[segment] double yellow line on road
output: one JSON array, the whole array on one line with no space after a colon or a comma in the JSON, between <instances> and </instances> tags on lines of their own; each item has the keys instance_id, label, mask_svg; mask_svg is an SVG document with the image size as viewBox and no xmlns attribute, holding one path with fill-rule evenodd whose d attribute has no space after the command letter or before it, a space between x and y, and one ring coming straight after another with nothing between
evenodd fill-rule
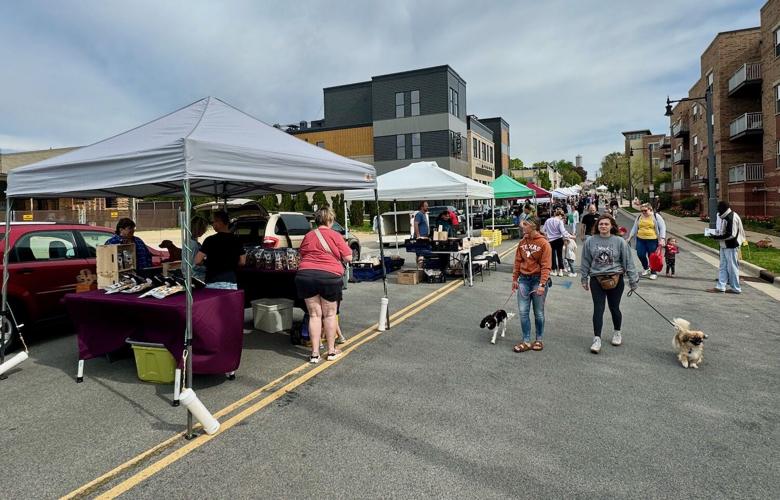
<instances>
[{"instance_id":1,"label":"double yellow line on road","mask_svg":"<svg viewBox=\"0 0 780 500\"><path fill-rule=\"evenodd\" d=\"M351 338L347 343L342 355L334 361L324 363L312 368L309 363L303 364L215 413L215 418L223 417L250 403L291 377L304 373L223 422L218 433L211 435L204 434L166 455L100 495L96 498L114 498L128 491L144 481L259 411L322 372L340 362L359 347L382 334L375 323ZM138 455L106 473L62 497L64 499L82 498L94 492L102 486L116 479L122 474L161 454L181 440L186 433L182 432ZM457 280L438 289L396 312L390 318L390 325L395 326L417 314L442 298L463 286L461 281ZM511 248L501 255L501 259L515 249Z\"/></svg>"}]
</instances>

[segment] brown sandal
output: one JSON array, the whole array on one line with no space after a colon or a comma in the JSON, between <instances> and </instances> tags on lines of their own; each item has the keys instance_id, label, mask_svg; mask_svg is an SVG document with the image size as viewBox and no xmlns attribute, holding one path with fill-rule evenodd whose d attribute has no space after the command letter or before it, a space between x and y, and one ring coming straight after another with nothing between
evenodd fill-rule
<instances>
[{"instance_id":1,"label":"brown sandal","mask_svg":"<svg viewBox=\"0 0 780 500\"><path fill-rule=\"evenodd\" d=\"M543 350L543 344L541 341L537 340L531 344L530 348L535 351L539 351Z\"/></svg>"},{"instance_id":2,"label":"brown sandal","mask_svg":"<svg viewBox=\"0 0 780 500\"><path fill-rule=\"evenodd\" d=\"M521 342L513 347L513 351L517 353L525 352L531 349L531 347L528 343L524 342Z\"/></svg>"}]
</instances>

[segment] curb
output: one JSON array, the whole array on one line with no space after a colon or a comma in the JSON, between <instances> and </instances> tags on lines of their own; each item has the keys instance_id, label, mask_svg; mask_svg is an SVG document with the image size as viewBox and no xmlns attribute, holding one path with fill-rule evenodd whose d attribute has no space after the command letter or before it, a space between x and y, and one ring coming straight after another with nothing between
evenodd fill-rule
<instances>
[{"instance_id":1,"label":"curb","mask_svg":"<svg viewBox=\"0 0 780 500\"><path fill-rule=\"evenodd\" d=\"M766 282L780 288L780 277L775 276L773 273L761 267L744 260L739 260L740 267L755 277L757 277ZM692 245L704 250L714 255L719 256L719 251L691 239L677 232L671 231L667 229L667 234L672 235L679 239L681 239ZM624 210L623 208L619 208L620 212L625 216L631 218L633 214Z\"/></svg>"}]
</instances>

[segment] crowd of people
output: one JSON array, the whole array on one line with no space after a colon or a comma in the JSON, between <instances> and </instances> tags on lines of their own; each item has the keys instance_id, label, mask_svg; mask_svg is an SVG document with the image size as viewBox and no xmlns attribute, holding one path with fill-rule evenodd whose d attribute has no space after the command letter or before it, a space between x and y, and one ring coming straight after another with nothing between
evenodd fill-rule
<instances>
[{"instance_id":1,"label":"crowd of people","mask_svg":"<svg viewBox=\"0 0 780 500\"><path fill-rule=\"evenodd\" d=\"M667 238L666 223L660 213L656 212L651 204L638 204L640 213L636 216L631 231L619 226L616 220L617 201L613 199L599 212L599 197L584 197L541 209L549 214L545 220L537 216L531 205L526 205L518 216L518 222L522 228L522 237L516 249L511 291L516 292L522 337L522 341L513 347L514 352L541 351L543 347L545 301L551 284L551 276L577 277L575 265L578 237L582 244L580 266L581 283L584 290L590 292L593 305L592 323L593 336L590 351L599 354L602 344L603 317L606 307L610 312L613 329L611 344L617 346L623 344L621 302L627 284L631 291L638 289L640 276L654 281L665 264L667 277L675 277L677 256L680 250L676 238ZM717 228L710 236L720 241L720 266L717 285L707 292L740 294L738 250L746 238L739 216L731 210L727 202L721 201L718 206ZM531 342L531 311L533 311L535 327L535 341ZM634 252L641 263L641 272L635 267ZM629 242L635 243L633 252Z\"/></svg>"}]
</instances>

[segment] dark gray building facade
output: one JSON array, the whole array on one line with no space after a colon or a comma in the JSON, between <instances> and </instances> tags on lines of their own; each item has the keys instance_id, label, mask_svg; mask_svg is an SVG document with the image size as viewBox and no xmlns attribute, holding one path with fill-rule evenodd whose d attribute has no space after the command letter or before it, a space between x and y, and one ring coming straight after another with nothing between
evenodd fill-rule
<instances>
[{"instance_id":1,"label":"dark gray building facade","mask_svg":"<svg viewBox=\"0 0 780 500\"><path fill-rule=\"evenodd\" d=\"M414 161L436 161L439 166L468 177L469 169L467 154L467 101L466 82L448 65L440 66L372 77L371 81L324 88L324 119L312 122L312 129L323 128L330 129L372 125L374 164L379 175L405 166Z\"/></svg>"},{"instance_id":2,"label":"dark gray building facade","mask_svg":"<svg viewBox=\"0 0 780 500\"><path fill-rule=\"evenodd\" d=\"M495 178L505 174L509 175L510 159L509 124L502 117L495 117L493 118L479 119L480 123L488 128L492 131L495 151Z\"/></svg>"}]
</instances>

